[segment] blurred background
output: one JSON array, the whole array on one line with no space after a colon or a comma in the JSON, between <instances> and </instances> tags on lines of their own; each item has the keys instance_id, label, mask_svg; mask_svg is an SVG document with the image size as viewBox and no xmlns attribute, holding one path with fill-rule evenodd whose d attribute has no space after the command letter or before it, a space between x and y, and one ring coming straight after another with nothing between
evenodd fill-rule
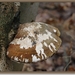
<instances>
[{"instance_id":1,"label":"blurred background","mask_svg":"<svg viewBox=\"0 0 75 75\"><path fill-rule=\"evenodd\" d=\"M73 2L41 2L39 5L38 13L36 17L35 21L38 21L46 23L56 27L60 30L61 34L60 38L62 39L62 44L58 51L51 57L44 61L39 62L32 64L25 65L28 67L24 68L24 70L31 71L75 71L75 3Z\"/></svg>"}]
</instances>

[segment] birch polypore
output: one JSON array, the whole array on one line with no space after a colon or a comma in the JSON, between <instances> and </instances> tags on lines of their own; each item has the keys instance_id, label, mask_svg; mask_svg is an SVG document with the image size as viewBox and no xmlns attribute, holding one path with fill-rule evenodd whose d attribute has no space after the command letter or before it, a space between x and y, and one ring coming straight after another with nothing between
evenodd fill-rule
<instances>
[{"instance_id":1,"label":"birch polypore","mask_svg":"<svg viewBox=\"0 0 75 75\"><path fill-rule=\"evenodd\" d=\"M45 23L39 22L31 22L33 23L28 23L22 24L20 25L16 35L14 39L12 40L14 41L11 41L7 50L7 56L11 59L18 62L35 62L39 61L44 60L51 56L57 51L61 44L61 39L59 38L60 34L59 30L57 28Z\"/></svg>"}]
</instances>

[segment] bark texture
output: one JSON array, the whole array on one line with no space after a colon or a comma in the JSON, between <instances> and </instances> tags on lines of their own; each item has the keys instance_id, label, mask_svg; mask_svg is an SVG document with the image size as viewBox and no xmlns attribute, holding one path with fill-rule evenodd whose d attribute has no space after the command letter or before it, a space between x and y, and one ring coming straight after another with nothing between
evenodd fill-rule
<instances>
[{"instance_id":1,"label":"bark texture","mask_svg":"<svg viewBox=\"0 0 75 75\"><path fill-rule=\"evenodd\" d=\"M8 71L12 69L10 68L9 67L9 66L6 62L6 51L9 41L8 36L12 26L11 23L13 19L15 14L15 11L14 6L15 8L14 3L9 3L11 2L7 3L9 2L1 2L0 5L0 71ZM10 67L11 67L12 66L10 66Z\"/></svg>"},{"instance_id":2,"label":"bark texture","mask_svg":"<svg viewBox=\"0 0 75 75\"><path fill-rule=\"evenodd\" d=\"M14 17L17 10L17 9L13 2L12 3L10 2L1 2L0 5L0 71L8 71L12 70L12 64L13 66L13 71L21 71L23 66L23 63L19 63L13 62L7 59L6 56L6 50L11 40L11 34L13 33L12 28L12 27L15 28L15 27L12 23ZM38 7L39 3L30 3L32 2L28 3L23 3L25 2L21 3L20 12L21 10L20 17L20 23L30 22L34 21L37 14Z\"/></svg>"}]
</instances>

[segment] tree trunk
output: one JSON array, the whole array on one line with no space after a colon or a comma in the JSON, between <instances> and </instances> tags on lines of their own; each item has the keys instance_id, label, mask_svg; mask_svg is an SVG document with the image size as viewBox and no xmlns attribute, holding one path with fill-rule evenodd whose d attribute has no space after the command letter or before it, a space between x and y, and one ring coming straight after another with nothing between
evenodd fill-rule
<instances>
[{"instance_id":1,"label":"tree trunk","mask_svg":"<svg viewBox=\"0 0 75 75\"><path fill-rule=\"evenodd\" d=\"M37 14L39 3L35 2L37 3L30 2L26 2L24 3L25 2L21 3L20 10L20 23L22 24L23 23L36 21L35 20ZM22 68L24 69L23 65L25 64L21 63L18 63L15 62L13 63L14 67L13 65L14 71L18 70L16 71L23 71ZM17 68L17 66L18 66L18 67Z\"/></svg>"},{"instance_id":2,"label":"tree trunk","mask_svg":"<svg viewBox=\"0 0 75 75\"><path fill-rule=\"evenodd\" d=\"M0 4L0 71L8 71L12 70L12 64L13 66L13 71L21 71L23 66L23 63L19 64L15 62L13 62L7 59L6 56L6 51L9 44L11 40L10 34L11 36L10 31L13 30L11 29L16 27L12 24L12 23L15 13L17 10L16 11L14 3L3 2L1 3ZM31 3L21 3L20 12L21 10L20 19L20 23L30 22L34 21L37 14L38 7L39 3L33 3L29 2Z\"/></svg>"},{"instance_id":3,"label":"tree trunk","mask_svg":"<svg viewBox=\"0 0 75 75\"><path fill-rule=\"evenodd\" d=\"M6 59L6 50L9 43L9 37L8 36L12 26L11 24L13 20L15 13L15 11L14 6L15 8L14 3L9 3L11 2L7 3L9 2L1 2L0 5L0 71L10 71L12 69L10 65L10 63L8 66ZM10 66L10 67L9 68L9 66Z\"/></svg>"},{"instance_id":4,"label":"tree trunk","mask_svg":"<svg viewBox=\"0 0 75 75\"><path fill-rule=\"evenodd\" d=\"M35 19L37 14L39 3L35 2L37 3L32 2L28 2L26 3L21 3L20 10L21 11L20 16L20 23L33 22Z\"/></svg>"}]
</instances>

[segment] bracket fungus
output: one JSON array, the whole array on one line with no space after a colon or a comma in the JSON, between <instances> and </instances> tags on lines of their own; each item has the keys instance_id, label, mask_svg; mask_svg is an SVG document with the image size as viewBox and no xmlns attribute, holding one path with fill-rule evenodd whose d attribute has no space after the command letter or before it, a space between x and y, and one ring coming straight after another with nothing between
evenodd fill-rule
<instances>
[{"instance_id":1,"label":"bracket fungus","mask_svg":"<svg viewBox=\"0 0 75 75\"><path fill-rule=\"evenodd\" d=\"M7 50L7 56L12 60L19 62L35 62L39 61L44 60L51 56L57 51L61 44L61 39L59 38L60 34L59 30L57 28L45 23L39 22L31 22L33 23L28 23L20 24L19 28L18 29L17 33L12 41L11 41Z\"/></svg>"}]
</instances>

